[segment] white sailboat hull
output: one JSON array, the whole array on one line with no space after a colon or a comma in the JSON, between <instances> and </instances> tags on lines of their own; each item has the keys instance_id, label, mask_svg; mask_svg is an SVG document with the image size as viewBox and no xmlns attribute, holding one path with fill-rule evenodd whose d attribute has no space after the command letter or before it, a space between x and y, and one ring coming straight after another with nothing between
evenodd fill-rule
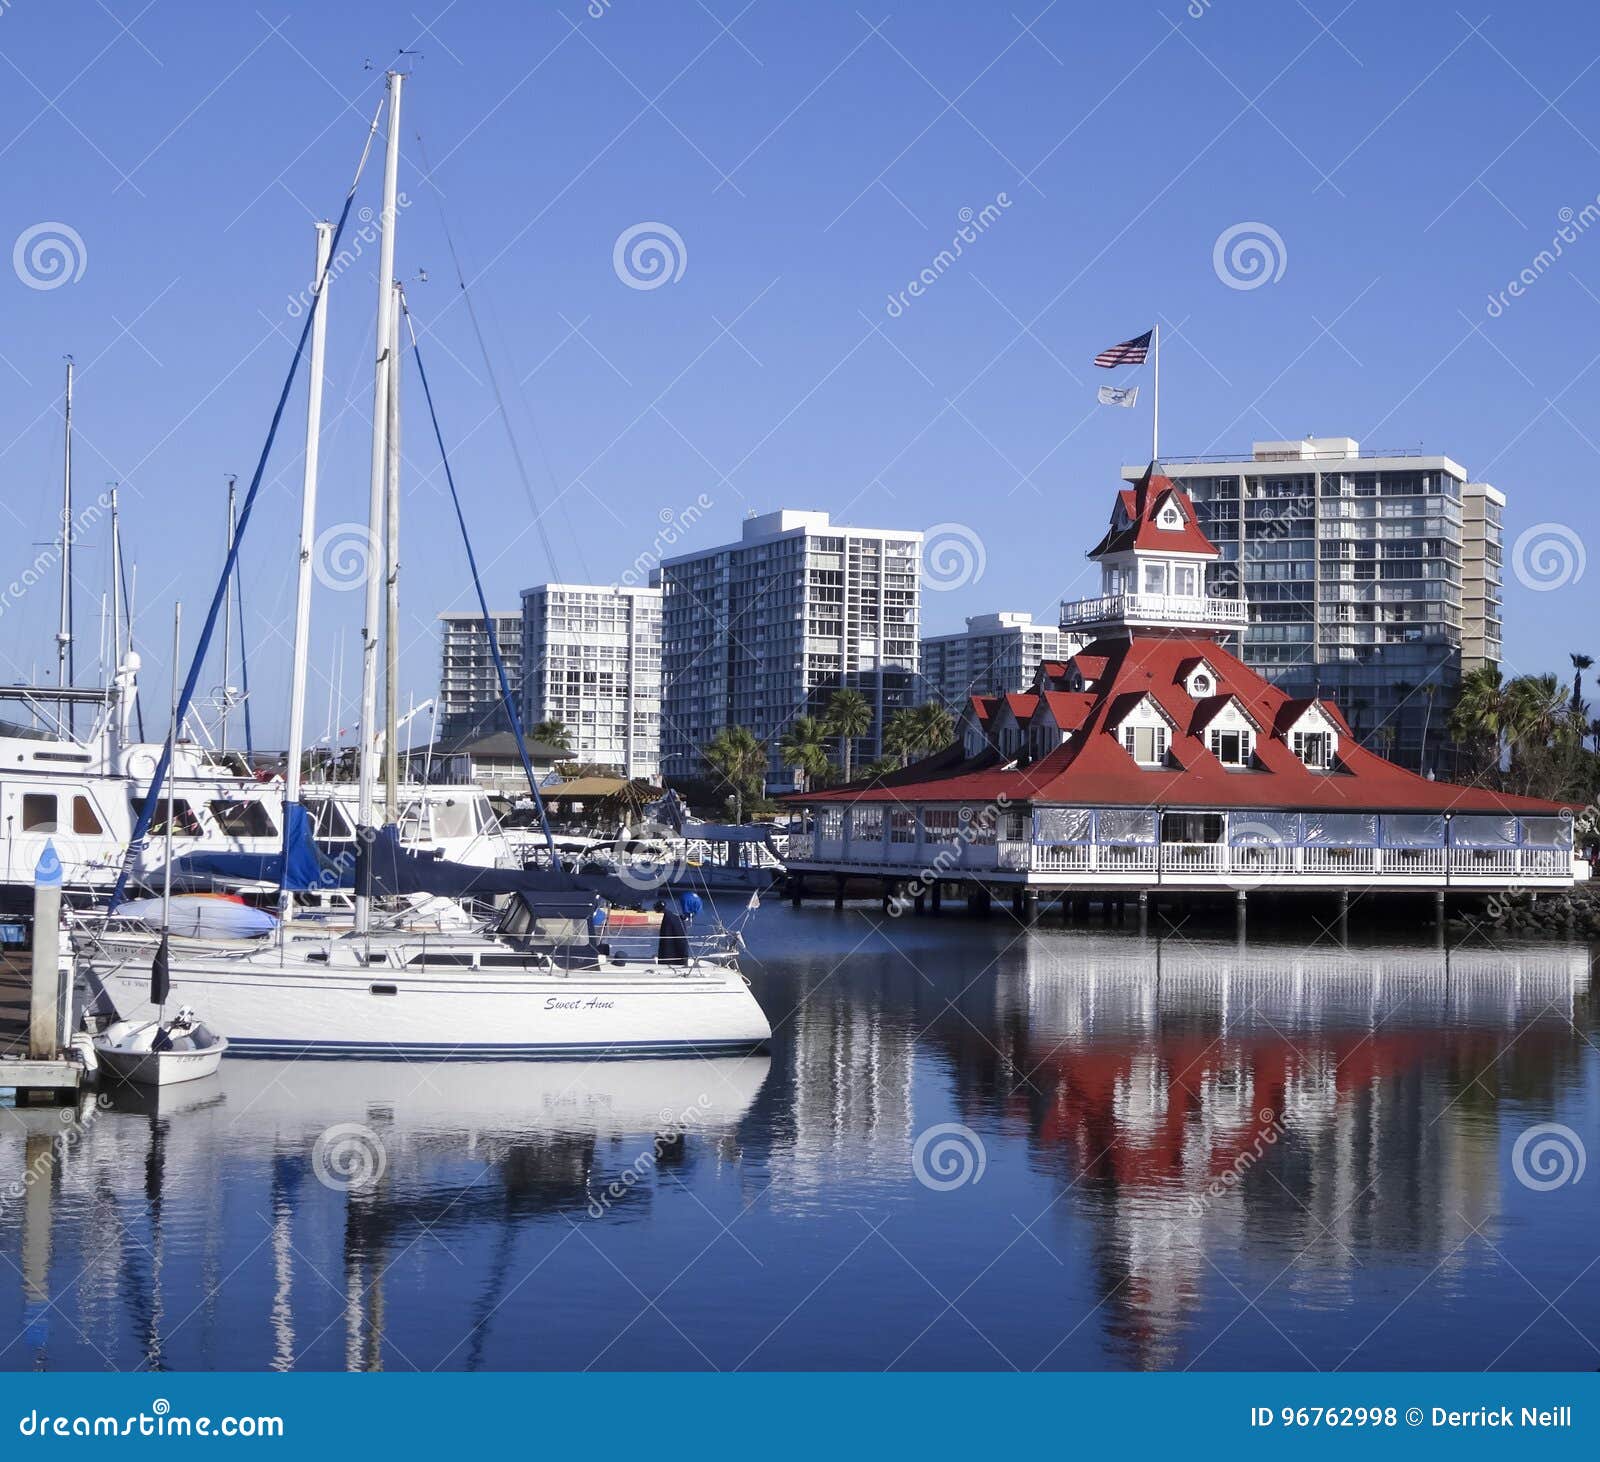
<instances>
[{"instance_id":1,"label":"white sailboat hull","mask_svg":"<svg viewBox=\"0 0 1600 1462\"><path fill-rule=\"evenodd\" d=\"M170 1001L203 1009L208 1025L227 1037L233 1056L457 1060L593 1059L749 1053L764 1046L772 1033L767 1019L737 969L707 962L662 973L633 973L626 967L563 971L396 967L387 963L318 965L268 956L185 960L176 950L170 966ZM99 951L83 960L91 989L102 989L123 1019L150 1019L148 963L116 960Z\"/></svg>"}]
</instances>

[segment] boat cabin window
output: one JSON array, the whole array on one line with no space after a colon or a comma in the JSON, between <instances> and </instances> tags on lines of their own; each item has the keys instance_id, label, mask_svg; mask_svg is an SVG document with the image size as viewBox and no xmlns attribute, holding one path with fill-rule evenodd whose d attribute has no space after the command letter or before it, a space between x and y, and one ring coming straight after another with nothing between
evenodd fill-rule
<instances>
[{"instance_id":1,"label":"boat cabin window","mask_svg":"<svg viewBox=\"0 0 1600 1462\"><path fill-rule=\"evenodd\" d=\"M224 835L243 837L273 837L278 832L265 806L257 801L216 799L209 803L211 811Z\"/></svg>"},{"instance_id":2,"label":"boat cabin window","mask_svg":"<svg viewBox=\"0 0 1600 1462\"><path fill-rule=\"evenodd\" d=\"M406 806L401 813L398 824L398 833L402 842L415 843L423 841L428 835L427 829L426 810L421 801L414 801Z\"/></svg>"},{"instance_id":3,"label":"boat cabin window","mask_svg":"<svg viewBox=\"0 0 1600 1462\"><path fill-rule=\"evenodd\" d=\"M468 799L451 798L434 804L432 808L435 839L469 839L475 836L477 831L473 814L473 803Z\"/></svg>"},{"instance_id":4,"label":"boat cabin window","mask_svg":"<svg viewBox=\"0 0 1600 1462\"><path fill-rule=\"evenodd\" d=\"M76 795L73 799L73 833L83 835L101 835L105 830L93 806L85 795Z\"/></svg>"},{"instance_id":5,"label":"boat cabin window","mask_svg":"<svg viewBox=\"0 0 1600 1462\"><path fill-rule=\"evenodd\" d=\"M58 832L57 798L55 794L27 793L22 797L22 831L27 832Z\"/></svg>"},{"instance_id":6,"label":"boat cabin window","mask_svg":"<svg viewBox=\"0 0 1600 1462\"><path fill-rule=\"evenodd\" d=\"M315 837L325 840L347 840L353 837L353 828L334 798L321 799L309 799L306 805L312 817Z\"/></svg>"},{"instance_id":7,"label":"boat cabin window","mask_svg":"<svg viewBox=\"0 0 1600 1462\"><path fill-rule=\"evenodd\" d=\"M200 837L202 831L197 816L186 799L173 799L173 837ZM167 800L163 795L158 800L151 822L149 832L152 837L162 837L166 836ZM146 800L143 796L130 799L135 817L142 816Z\"/></svg>"}]
</instances>

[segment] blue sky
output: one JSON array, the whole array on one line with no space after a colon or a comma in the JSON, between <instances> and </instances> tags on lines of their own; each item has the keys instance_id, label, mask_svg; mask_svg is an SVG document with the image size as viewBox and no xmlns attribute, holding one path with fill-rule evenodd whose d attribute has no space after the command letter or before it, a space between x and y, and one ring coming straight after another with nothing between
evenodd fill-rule
<instances>
[{"instance_id":1,"label":"blue sky","mask_svg":"<svg viewBox=\"0 0 1600 1462\"><path fill-rule=\"evenodd\" d=\"M62 355L76 356L79 499L122 481L149 690L163 700L171 603L180 591L194 624L221 562L225 472L250 473L293 345L286 301L308 278L313 219L336 211L393 53L411 47L399 254L494 601L552 576L612 583L691 503L712 501L673 551L733 539L746 512L805 505L866 526L967 525L983 541L983 577L924 599L926 632L999 607L1049 614L1078 591L1121 464L1148 452L1148 412L1094 407L1096 385L1143 377L1089 366L1102 347L1164 320L1162 443L1170 453L1246 450L1254 438L1352 434L1366 446L1442 450L1508 493L1507 668L1557 668L1586 647L1598 566L1547 593L1518 582L1509 548L1525 528L1555 523L1580 547L1595 536L1600 233L1580 220L1600 190L1600 15L1575 3L1493 13L1359 0L1011 6L641 3L212 6L171 0L14 0L0 8L0 158L5 246L45 223L68 225L72 280L49 289L0 269L0 585L31 564L57 513ZM407 380L403 700L435 692L438 610L465 606L471 594L414 374ZM303 412L297 390L244 555L258 736L281 739ZM372 249L332 289L321 525L364 520L376 255ZM55 605L49 586L7 598L0 620L0 675L52 666ZM318 588L311 723L318 736L341 632L352 701L360 594ZM544 520L535 528L451 267L440 216L455 235ZM653 289L628 288L612 265L616 240L638 223L667 224L682 241L682 276ZM1218 237L1244 222L1272 229L1282 274L1256 288L1229 287L1212 263ZM91 528L79 557L81 665L93 666L107 537ZM1001 194L1008 204L922 296L894 314L887 302ZM1530 266L1538 277L1496 312L1488 301ZM1572 217L1559 259L1532 264ZM360 201L377 206L378 169L370 168Z\"/></svg>"}]
</instances>

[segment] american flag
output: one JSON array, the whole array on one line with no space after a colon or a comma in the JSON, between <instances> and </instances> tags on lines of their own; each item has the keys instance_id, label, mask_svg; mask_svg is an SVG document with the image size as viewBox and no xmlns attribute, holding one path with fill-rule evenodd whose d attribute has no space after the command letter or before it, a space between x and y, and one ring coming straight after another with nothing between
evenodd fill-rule
<instances>
[{"instance_id":1,"label":"american flag","mask_svg":"<svg viewBox=\"0 0 1600 1462\"><path fill-rule=\"evenodd\" d=\"M1147 331L1142 335L1103 350L1094 360L1096 366L1110 368L1126 365L1142 365L1146 360L1153 332Z\"/></svg>"}]
</instances>

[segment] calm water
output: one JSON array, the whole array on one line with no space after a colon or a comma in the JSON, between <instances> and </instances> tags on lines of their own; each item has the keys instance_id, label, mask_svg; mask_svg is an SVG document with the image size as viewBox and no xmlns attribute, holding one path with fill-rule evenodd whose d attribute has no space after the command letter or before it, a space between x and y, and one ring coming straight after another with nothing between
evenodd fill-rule
<instances>
[{"instance_id":1,"label":"calm water","mask_svg":"<svg viewBox=\"0 0 1600 1462\"><path fill-rule=\"evenodd\" d=\"M1558 1123L1600 1159L1600 1035L1589 952L1581 946L1304 948L1290 942L1170 939L1046 928L1024 939L1009 918L923 920L769 905L750 928L752 980L778 1031L770 1060L497 1066L232 1062L217 1079L166 1094L159 1107L106 1109L70 1144L57 1112L0 1110L0 1367L27 1368L1513 1368L1595 1369L1600 1358L1600 1166L1557 1187L1570 1137L1518 1139L1536 1124Z\"/></svg>"}]
</instances>

